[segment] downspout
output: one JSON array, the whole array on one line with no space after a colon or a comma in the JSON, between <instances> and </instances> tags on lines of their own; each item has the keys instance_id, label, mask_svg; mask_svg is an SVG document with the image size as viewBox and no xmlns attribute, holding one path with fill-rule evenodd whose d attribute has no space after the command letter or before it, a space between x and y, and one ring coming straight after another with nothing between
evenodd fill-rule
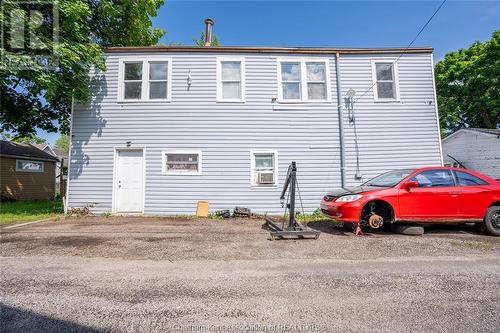
<instances>
[{"instance_id":1,"label":"downspout","mask_svg":"<svg viewBox=\"0 0 500 333\"><path fill-rule=\"evenodd\" d=\"M340 73L340 63L339 65L340 55L338 51L335 58L336 76L337 96L338 112L339 134L340 156L340 162L341 182L341 186L343 189L346 185L345 164L344 132L343 115L342 106L342 91Z\"/></svg>"},{"instance_id":2,"label":"downspout","mask_svg":"<svg viewBox=\"0 0 500 333\"><path fill-rule=\"evenodd\" d=\"M434 66L433 55L431 52L431 60L430 58L431 64L431 68L434 98L435 114L436 114L437 128L438 132L437 134L439 142L440 159L441 165L442 167L444 164L443 152L442 145L442 140L440 122L438 107L437 95L436 88L435 77Z\"/></svg>"},{"instance_id":3,"label":"downspout","mask_svg":"<svg viewBox=\"0 0 500 333\"><path fill-rule=\"evenodd\" d=\"M68 159L67 177L66 184L66 191L64 206L64 212L66 215L68 211L69 197L70 176L71 170L71 163L72 141L73 140L72 135L73 120L74 112L74 97L72 97L71 104L70 126L69 131L69 136ZM60 181L62 182L64 166L63 164L64 162L64 158L61 163L62 163L61 168L61 177Z\"/></svg>"}]
</instances>

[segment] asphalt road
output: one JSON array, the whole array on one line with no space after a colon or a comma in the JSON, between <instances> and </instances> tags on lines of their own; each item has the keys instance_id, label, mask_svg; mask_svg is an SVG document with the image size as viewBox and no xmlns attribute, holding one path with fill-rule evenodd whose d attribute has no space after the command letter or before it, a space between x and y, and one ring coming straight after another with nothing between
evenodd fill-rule
<instances>
[{"instance_id":1,"label":"asphalt road","mask_svg":"<svg viewBox=\"0 0 500 333\"><path fill-rule=\"evenodd\" d=\"M1 332L98 331L127 332L199 332L218 331L239 332L286 331L443 332L477 331L500 332L500 239L479 235L457 228L434 229L422 237L381 234L358 238L327 225L316 225L324 231L318 241L269 241L260 221L180 221L160 219L85 219L28 226L1 232Z\"/></svg>"}]
</instances>

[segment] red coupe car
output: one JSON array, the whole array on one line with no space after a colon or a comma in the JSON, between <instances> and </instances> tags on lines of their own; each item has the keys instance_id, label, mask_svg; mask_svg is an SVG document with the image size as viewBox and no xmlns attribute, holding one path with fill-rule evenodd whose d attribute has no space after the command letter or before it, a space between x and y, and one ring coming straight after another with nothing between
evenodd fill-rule
<instances>
[{"instance_id":1,"label":"red coupe car","mask_svg":"<svg viewBox=\"0 0 500 333\"><path fill-rule=\"evenodd\" d=\"M376 228L381 227L385 223L393 224L398 223L459 223L463 222L482 223L485 231L492 235L500 236L500 181L469 170L446 167L426 167L418 169L394 170L380 175L356 188L349 188L332 191L324 196L321 203L321 209L324 214L345 224L353 226L357 224L366 225Z\"/></svg>"}]
</instances>

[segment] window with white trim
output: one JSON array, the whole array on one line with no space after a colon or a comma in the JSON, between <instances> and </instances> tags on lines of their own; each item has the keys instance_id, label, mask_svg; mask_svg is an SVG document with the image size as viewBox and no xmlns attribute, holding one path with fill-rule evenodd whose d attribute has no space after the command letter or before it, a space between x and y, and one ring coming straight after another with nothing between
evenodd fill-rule
<instances>
[{"instance_id":1,"label":"window with white trim","mask_svg":"<svg viewBox=\"0 0 500 333\"><path fill-rule=\"evenodd\" d=\"M16 160L16 172L29 172L40 173L44 172L44 162L42 161L21 160Z\"/></svg>"},{"instance_id":2,"label":"window with white trim","mask_svg":"<svg viewBox=\"0 0 500 333\"><path fill-rule=\"evenodd\" d=\"M372 67L374 84L374 92L375 100L380 101L395 101L399 99L398 92L397 71L397 67L395 62L391 61L376 61L372 63Z\"/></svg>"},{"instance_id":3,"label":"window with white trim","mask_svg":"<svg viewBox=\"0 0 500 333\"><path fill-rule=\"evenodd\" d=\"M124 91L123 93L124 99L131 100L140 100L142 95L142 78L143 62L124 62L123 87Z\"/></svg>"},{"instance_id":4,"label":"window with white trim","mask_svg":"<svg viewBox=\"0 0 500 333\"><path fill-rule=\"evenodd\" d=\"M308 100L327 100L326 73L326 67L324 62L306 62L307 78L307 82Z\"/></svg>"},{"instance_id":5,"label":"window with white trim","mask_svg":"<svg viewBox=\"0 0 500 333\"><path fill-rule=\"evenodd\" d=\"M244 75L244 59L240 58L218 58L217 67L217 100L222 102L226 101L231 102L240 102L244 101L244 84L245 80Z\"/></svg>"},{"instance_id":6,"label":"window with white trim","mask_svg":"<svg viewBox=\"0 0 500 333\"><path fill-rule=\"evenodd\" d=\"M162 152L162 174L187 175L197 175L201 174L201 163L202 156L201 151L187 150L171 150Z\"/></svg>"},{"instance_id":7,"label":"window with white trim","mask_svg":"<svg viewBox=\"0 0 500 333\"><path fill-rule=\"evenodd\" d=\"M282 62L281 65L282 91L282 96L283 100L301 100L302 94L302 85L301 81L302 77L301 72L301 62Z\"/></svg>"},{"instance_id":8,"label":"window with white trim","mask_svg":"<svg viewBox=\"0 0 500 333\"><path fill-rule=\"evenodd\" d=\"M330 100L328 73L328 64L327 60L317 59L306 60L302 59L293 59L289 60L278 60L279 67L278 71L279 85L278 90L279 100L285 102L292 102L317 101L321 102Z\"/></svg>"},{"instance_id":9,"label":"window with white trim","mask_svg":"<svg viewBox=\"0 0 500 333\"><path fill-rule=\"evenodd\" d=\"M139 101L170 101L171 87L171 60L162 58L138 59L140 58L124 58L120 60L120 76L118 97L120 101L128 102Z\"/></svg>"},{"instance_id":10,"label":"window with white trim","mask_svg":"<svg viewBox=\"0 0 500 333\"><path fill-rule=\"evenodd\" d=\"M277 155L276 151L251 151L251 168L252 186L273 186L277 185Z\"/></svg>"},{"instance_id":11,"label":"window with white trim","mask_svg":"<svg viewBox=\"0 0 500 333\"><path fill-rule=\"evenodd\" d=\"M149 61L149 99L167 99L168 95L167 89L168 87L168 62L164 61Z\"/></svg>"}]
</instances>

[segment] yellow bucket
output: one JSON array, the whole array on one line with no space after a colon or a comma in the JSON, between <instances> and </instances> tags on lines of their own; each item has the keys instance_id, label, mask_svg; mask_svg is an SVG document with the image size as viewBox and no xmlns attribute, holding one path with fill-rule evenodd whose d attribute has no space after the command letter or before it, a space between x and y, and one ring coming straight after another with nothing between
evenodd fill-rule
<instances>
[{"instance_id":1,"label":"yellow bucket","mask_svg":"<svg viewBox=\"0 0 500 333\"><path fill-rule=\"evenodd\" d=\"M208 217L209 203L208 201L198 201L197 204L196 216L199 217Z\"/></svg>"}]
</instances>

